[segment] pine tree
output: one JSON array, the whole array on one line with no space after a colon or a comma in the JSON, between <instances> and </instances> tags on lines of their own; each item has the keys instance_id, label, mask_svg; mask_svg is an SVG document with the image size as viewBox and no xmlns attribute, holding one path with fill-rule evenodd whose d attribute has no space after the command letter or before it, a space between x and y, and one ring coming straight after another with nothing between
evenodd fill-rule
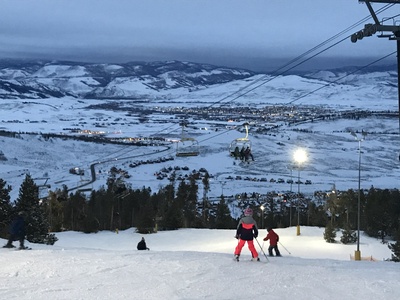
<instances>
[{"instance_id":1,"label":"pine tree","mask_svg":"<svg viewBox=\"0 0 400 300\"><path fill-rule=\"evenodd\" d=\"M176 196L178 202L178 206L182 208L184 219L184 227L189 228L193 227L197 220L197 186L194 178L191 175L190 180L190 184L188 184L183 180L179 183L177 191Z\"/></svg>"},{"instance_id":2,"label":"pine tree","mask_svg":"<svg viewBox=\"0 0 400 300\"><path fill-rule=\"evenodd\" d=\"M202 210L203 226L207 227L209 224L209 213L210 215L209 208L210 204L208 200L208 193L210 189L210 184L209 179L210 177L208 172L206 172L202 180L203 186L203 199Z\"/></svg>"},{"instance_id":3,"label":"pine tree","mask_svg":"<svg viewBox=\"0 0 400 300\"><path fill-rule=\"evenodd\" d=\"M336 231L334 227L331 222L328 222L326 227L325 228L324 235L324 239L329 243L335 243L336 233Z\"/></svg>"},{"instance_id":4,"label":"pine tree","mask_svg":"<svg viewBox=\"0 0 400 300\"><path fill-rule=\"evenodd\" d=\"M57 240L54 234L48 234L49 225L47 219L46 211L39 201L38 194L38 187L34 182L30 175L27 175L22 183L19 191L19 195L16 201L15 206L17 212L23 212L25 216L25 223L26 237L29 242L35 243L50 244L54 244Z\"/></svg>"},{"instance_id":5,"label":"pine tree","mask_svg":"<svg viewBox=\"0 0 400 300\"><path fill-rule=\"evenodd\" d=\"M175 181L173 181L163 188L161 192L163 195L163 201L159 204L158 209L158 218L160 219L159 226L160 230L174 230L183 227L183 216L182 207L183 203L176 198L175 197L175 189L174 187Z\"/></svg>"},{"instance_id":6,"label":"pine tree","mask_svg":"<svg viewBox=\"0 0 400 300\"><path fill-rule=\"evenodd\" d=\"M189 186L187 202L185 203L184 210L184 214L189 228L198 227L200 227L201 221L200 216L197 211L198 205L198 185L196 181L196 177L192 175L189 179Z\"/></svg>"},{"instance_id":7,"label":"pine tree","mask_svg":"<svg viewBox=\"0 0 400 300\"><path fill-rule=\"evenodd\" d=\"M351 227L347 226L346 226L342 232L342 236L340 240L343 244L351 244L356 242L357 240L357 236L355 231L349 228Z\"/></svg>"},{"instance_id":8,"label":"pine tree","mask_svg":"<svg viewBox=\"0 0 400 300\"><path fill-rule=\"evenodd\" d=\"M367 195L367 201L365 210L365 214L367 222L366 226L365 231L368 235L375 237L380 237L383 243L388 231L391 226L390 209L391 211L389 199L390 198L388 190L379 190L371 187Z\"/></svg>"},{"instance_id":9,"label":"pine tree","mask_svg":"<svg viewBox=\"0 0 400 300\"><path fill-rule=\"evenodd\" d=\"M393 252L390 260L396 262L400 262L400 228L399 228L396 234L396 242L394 243L389 243L388 245L389 249Z\"/></svg>"},{"instance_id":10,"label":"pine tree","mask_svg":"<svg viewBox=\"0 0 400 300\"><path fill-rule=\"evenodd\" d=\"M173 230L178 229L183 227L184 219L183 215L182 210L178 201L174 200L169 207L166 213L165 218L162 223L165 229L169 230Z\"/></svg>"},{"instance_id":11,"label":"pine tree","mask_svg":"<svg viewBox=\"0 0 400 300\"><path fill-rule=\"evenodd\" d=\"M11 186L7 185L5 181L2 179L0 179L0 237L5 238L7 237L7 231L8 225L10 222L11 215L12 211L12 206L10 202L10 196L9 194L12 189Z\"/></svg>"},{"instance_id":12,"label":"pine tree","mask_svg":"<svg viewBox=\"0 0 400 300\"><path fill-rule=\"evenodd\" d=\"M140 233L144 234L148 233L152 233L154 232L155 224L155 212L153 208L152 204L150 200L146 200L140 208L140 213L137 222L137 231Z\"/></svg>"},{"instance_id":13,"label":"pine tree","mask_svg":"<svg viewBox=\"0 0 400 300\"><path fill-rule=\"evenodd\" d=\"M219 229L228 229L232 228L233 224L233 220L228 206L225 201L223 194L220 201L217 205L216 214L216 228Z\"/></svg>"},{"instance_id":14,"label":"pine tree","mask_svg":"<svg viewBox=\"0 0 400 300\"><path fill-rule=\"evenodd\" d=\"M61 231L62 227L62 203L58 200L57 195L55 192L50 192L46 203L45 204L49 222L49 228L50 232Z\"/></svg>"}]
</instances>

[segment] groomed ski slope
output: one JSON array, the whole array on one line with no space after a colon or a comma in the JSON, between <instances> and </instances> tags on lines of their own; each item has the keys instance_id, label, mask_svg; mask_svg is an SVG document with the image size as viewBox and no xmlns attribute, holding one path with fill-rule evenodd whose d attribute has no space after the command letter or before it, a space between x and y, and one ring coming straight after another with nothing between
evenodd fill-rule
<instances>
[{"instance_id":1,"label":"groomed ski slope","mask_svg":"<svg viewBox=\"0 0 400 300\"><path fill-rule=\"evenodd\" d=\"M362 256L372 256L379 261L351 261L350 256L356 249L356 245L328 244L323 239L323 228L309 227L301 227L301 235L296 237L296 227L283 229L276 229L282 243L291 253L280 247L283 257L279 258L272 257L267 264L264 255L259 256L264 263L252 262L248 247L243 248L240 263L233 261L233 251L237 241L234 237L235 230L184 229L176 231L162 232L144 236L150 251L137 251L136 246L142 236L131 229L119 233L105 232L94 234L71 232L56 233L59 240L54 246L40 245L26 243L34 249L30 251L19 251L1 248L0 263L0 299L202 299L364 299L400 299L400 264L382 261L392 255L388 247L377 240L362 236L360 247ZM266 251L268 245L261 240L266 234L266 230L260 230L259 241Z\"/></svg>"}]
</instances>

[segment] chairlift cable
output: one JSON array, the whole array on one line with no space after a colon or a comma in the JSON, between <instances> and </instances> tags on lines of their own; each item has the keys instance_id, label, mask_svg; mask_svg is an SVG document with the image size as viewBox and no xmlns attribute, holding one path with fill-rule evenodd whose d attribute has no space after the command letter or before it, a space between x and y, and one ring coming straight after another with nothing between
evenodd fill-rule
<instances>
[{"instance_id":1,"label":"chairlift cable","mask_svg":"<svg viewBox=\"0 0 400 300\"><path fill-rule=\"evenodd\" d=\"M321 43L298 56L282 66L272 72L272 75L264 75L243 87L237 91L231 94L226 96L210 105L206 108L209 108L229 98L262 81L261 83L257 85L249 90L238 95L228 102L223 105L230 103L235 100L245 95L276 78L278 76L282 75L306 62L337 45L347 39L349 36L322 50L308 58L298 62L299 60L337 38L357 26L370 19L372 16L368 16L350 26ZM389 56L394 54L394 52L363 67L349 74L318 89L288 103L288 105L308 95L352 74L381 60ZM388 4L376 11L376 15L388 9L395 4ZM234 128L225 131L213 136L200 141L199 143L212 139L229 131L234 130ZM171 128L178 124L174 123L160 130L153 134L154 135ZM285 68L296 62L298 63L287 69ZM263 81L266 77L270 78L267 80ZM285 70L279 73L278 71L285 69ZM273 74L277 73L276 75Z\"/></svg>"},{"instance_id":2,"label":"chairlift cable","mask_svg":"<svg viewBox=\"0 0 400 300\"><path fill-rule=\"evenodd\" d=\"M238 95L228 102L224 103L224 105L232 102L245 95L276 78L278 76L282 75L306 62L335 46L342 42L346 40L349 36L330 46L322 50L308 58L303 60L289 68L279 73L278 72L283 69L298 61L304 57L318 49L342 35L347 32L353 29L366 21L373 18L369 15L331 37L300 55L290 61L272 72L272 75L264 75L243 87L237 91L233 93L228 95L206 107L206 108L210 108L215 105L229 98L262 81L264 82L257 85L249 90ZM381 8L376 11L376 14L379 14L393 6L395 4L387 4ZM155 134L159 133L173 127L176 123L170 125L165 128L158 131ZM263 81L267 77L270 79ZM213 138L211 137L204 140L203 141ZM275 75L273 74L278 73Z\"/></svg>"},{"instance_id":3,"label":"chairlift cable","mask_svg":"<svg viewBox=\"0 0 400 300\"><path fill-rule=\"evenodd\" d=\"M238 95L228 102L223 105L230 103L235 100L245 95L276 78L278 76L282 75L306 62L326 51L341 43L349 38L349 35L339 41L327 47L313 55L301 61L287 69L284 69L295 63L309 54L313 52L332 41L336 39L340 36L353 29L371 18L371 16L367 16L362 19L319 44L293 59L284 65L273 71L271 75L265 75L261 77L241 88L237 91L227 96L226 96L210 105L206 108L209 108L233 96L263 80L268 77L270 77L269 79L264 81L248 90ZM354 71L347 75L348 76L381 60L393 54L393 53L388 55ZM388 4L378 10L377 10L376 14L379 14L393 6L395 4ZM230 129L213 136L200 141L199 143L212 139L216 137L232 130L234 130ZM319 90L330 84L337 82L334 81L316 90ZM288 103L288 104L292 103L298 100L298 99L295 100ZM303 97L312 94L309 93ZM281 70L284 70L279 73L277 72ZM345 76L337 80L345 78ZM169 129L172 125L168 127ZM279 74L274 75L275 73Z\"/></svg>"},{"instance_id":4,"label":"chairlift cable","mask_svg":"<svg viewBox=\"0 0 400 300\"><path fill-rule=\"evenodd\" d=\"M278 76L282 75L304 63L318 55L333 47L347 39L348 37L321 51L307 59L279 73L277 72L281 70L300 60L302 58L342 35L347 32L358 26L373 17L368 16L348 27L337 34L329 38L316 46L293 59L284 65L273 71L271 75L265 75L261 77L241 88L237 91L223 98L209 106L210 107L227 99L253 85L261 81L267 77L276 76L271 78L266 81L232 99L232 100L226 103L227 104L232 102L254 90L259 87L273 80ZM388 9L395 4L388 4L375 12L378 14Z\"/></svg>"}]
</instances>

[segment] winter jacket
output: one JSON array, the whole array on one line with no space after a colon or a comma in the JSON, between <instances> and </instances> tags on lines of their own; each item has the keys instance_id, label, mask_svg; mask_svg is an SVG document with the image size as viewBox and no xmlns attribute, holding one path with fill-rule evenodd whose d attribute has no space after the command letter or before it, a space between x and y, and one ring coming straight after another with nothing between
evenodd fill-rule
<instances>
[{"instance_id":1,"label":"winter jacket","mask_svg":"<svg viewBox=\"0 0 400 300\"><path fill-rule=\"evenodd\" d=\"M271 229L270 231L269 229L267 236L262 240L266 241L268 240L270 241L270 245L272 246L276 246L279 240L279 235L277 234Z\"/></svg>"},{"instance_id":2,"label":"winter jacket","mask_svg":"<svg viewBox=\"0 0 400 300\"><path fill-rule=\"evenodd\" d=\"M137 248L139 250L149 250L147 247L145 240L142 240L138 243Z\"/></svg>"},{"instance_id":3,"label":"winter jacket","mask_svg":"<svg viewBox=\"0 0 400 300\"><path fill-rule=\"evenodd\" d=\"M242 218L241 218L238 225L236 233L236 237L246 241L251 240L253 240L253 237L257 238L258 234L258 230L256 222L251 216L246 216Z\"/></svg>"},{"instance_id":4,"label":"winter jacket","mask_svg":"<svg viewBox=\"0 0 400 300\"><path fill-rule=\"evenodd\" d=\"M10 226L10 228L9 233L14 236L18 237L25 236L25 224L24 220L22 216L18 215L13 221Z\"/></svg>"}]
</instances>

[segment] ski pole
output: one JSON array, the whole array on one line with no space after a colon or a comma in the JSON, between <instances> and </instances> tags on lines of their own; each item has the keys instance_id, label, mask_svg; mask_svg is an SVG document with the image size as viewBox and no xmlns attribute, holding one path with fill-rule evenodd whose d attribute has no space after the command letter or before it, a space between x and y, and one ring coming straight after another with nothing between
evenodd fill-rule
<instances>
[{"instance_id":1,"label":"ski pole","mask_svg":"<svg viewBox=\"0 0 400 300\"><path fill-rule=\"evenodd\" d=\"M264 245L264 240L261 247L262 250ZM261 256L261 252L260 250L260 254Z\"/></svg>"},{"instance_id":2,"label":"ski pole","mask_svg":"<svg viewBox=\"0 0 400 300\"><path fill-rule=\"evenodd\" d=\"M287 248L283 245L282 244L280 241L279 243L291 256L291 252L287 250Z\"/></svg>"},{"instance_id":3,"label":"ski pole","mask_svg":"<svg viewBox=\"0 0 400 300\"><path fill-rule=\"evenodd\" d=\"M267 261L269 262L269 260L267 256L261 246L256 237L255 239L256 241L259 246Z\"/></svg>"}]
</instances>

